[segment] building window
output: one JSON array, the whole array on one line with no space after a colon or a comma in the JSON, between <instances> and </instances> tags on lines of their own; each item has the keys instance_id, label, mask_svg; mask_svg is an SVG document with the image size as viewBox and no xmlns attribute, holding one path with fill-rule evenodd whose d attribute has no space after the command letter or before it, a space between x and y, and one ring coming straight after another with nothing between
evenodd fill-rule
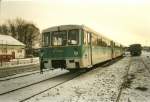
<instances>
[{"instance_id":1,"label":"building window","mask_svg":"<svg viewBox=\"0 0 150 102\"><path fill-rule=\"evenodd\" d=\"M19 48L18 53L22 53L22 50L20 49Z\"/></svg>"},{"instance_id":2,"label":"building window","mask_svg":"<svg viewBox=\"0 0 150 102\"><path fill-rule=\"evenodd\" d=\"M6 54L7 53L7 49L5 48L3 49L2 50L2 54Z\"/></svg>"}]
</instances>

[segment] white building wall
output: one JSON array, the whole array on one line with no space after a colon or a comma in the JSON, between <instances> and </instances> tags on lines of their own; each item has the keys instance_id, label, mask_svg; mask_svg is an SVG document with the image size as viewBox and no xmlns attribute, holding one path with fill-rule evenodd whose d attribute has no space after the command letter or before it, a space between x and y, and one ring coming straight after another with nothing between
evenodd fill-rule
<instances>
[{"instance_id":1,"label":"white building wall","mask_svg":"<svg viewBox=\"0 0 150 102\"><path fill-rule=\"evenodd\" d=\"M24 58L25 56L25 50L21 48L17 49L14 49L15 53L15 58Z\"/></svg>"},{"instance_id":2,"label":"white building wall","mask_svg":"<svg viewBox=\"0 0 150 102\"><path fill-rule=\"evenodd\" d=\"M8 45L6 51L3 50L5 49L0 46L0 55L9 54L7 55L12 55L13 51L15 54L15 58L25 58L25 48L22 46L13 46L9 45L9 47Z\"/></svg>"}]
</instances>

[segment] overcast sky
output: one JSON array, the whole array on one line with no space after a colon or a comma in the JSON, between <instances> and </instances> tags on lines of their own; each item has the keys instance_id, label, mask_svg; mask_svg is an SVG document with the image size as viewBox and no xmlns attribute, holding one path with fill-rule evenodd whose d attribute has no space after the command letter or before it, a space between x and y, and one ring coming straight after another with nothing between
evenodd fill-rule
<instances>
[{"instance_id":1,"label":"overcast sky","mask_svg":"<svg viewBox=\"0 0 150 102\"><path fill-rule=\"evenodd\" d=\"M129 45L133 43L140 43L143 45L149 45L150 47L150 0L2 0L0 10L0 23L1 23L8 19L13 19L17 17L20 17L28 21L30 21L34 23L39 27L41 31L46 28L57 25L68 24L83 24L108 37L112 39L125 45Z\"/></svg>"}]
</instances>

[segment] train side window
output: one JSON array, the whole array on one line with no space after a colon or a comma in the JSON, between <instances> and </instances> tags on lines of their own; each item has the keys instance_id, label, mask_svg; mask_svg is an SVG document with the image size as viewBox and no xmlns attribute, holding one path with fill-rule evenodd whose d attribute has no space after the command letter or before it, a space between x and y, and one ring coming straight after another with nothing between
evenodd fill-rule
<instances>
[{"instance_id":1,"label":"train side window","mask_svg":"<svg viewBox=\"0 0 150 102\"><path fill-rule=\"evenodd\" d=\"M110 40L106 39L107 43L107 47L110 47Z\"/></svg>"},{"instance_id":2,"label":"train side window","mask_svg":"<svg viewBox=\"0 0 150 102\"><path fill-rule=\"evenodd\" d=\"M84 45L87 45L87 39L88 41L87 37L87 33L88 32L84 31Z\"/></svg>"},{"instance_id":3,"label":"train side window","mask_svg":"<svg viewBox=\"0 0 150 102\"><path fill-rule=\"evenodd\" d=\"M84 44L86 45L90 45L90 33L85 31L84 34Z\"/></svg>"},{"instance_id":4,"label":"train side window","mask_svg":"<svg viewBox=\"0 0 150 102\"><path fill-rule=\"evenodd\" d=\"M87 42L89 46L91 43L91 33L87 33Z\"/></svg>"},{"instance_id":5,"label":"train side window","mask_svg":"<svg viewBox=\"0 0 150 102\"><path fill-rule=\"evenodd\" d=\"M97 39L98 37L94 34L92 34L92 43L93 45L97 45Z\"/></svg>"},{"instance_id":6,"label":"train side window","mask_svg":"<svg viewBox=\"0 0 150 102\"><path fill-rule=\"evenodd\" d=\"M117 43L115 43L115 47L118 48L121 46Z\"/></svg>"},{"instance_id":7,"label":"train side window","mask_svg":"<svg viewBox=\"0 0 150 102\"><path fill-rule=\"evenodd\" d=\"M103 38L99 37L97 39L97 45L100 46L102 45L102 39Z\"/></svg>"},{"instance_id":8,"label":"train side window","mask_svg":"<svg viewBox=\"0 0 150 102\"><path fill-rule=\"evenodd\" d=\"M111 43L109 39L108 44L108 46L111 47Z\"/></svg>"},{"instance_id":9,"label":"train side window","mask_svg":"<svg viewBox=\"0 0 150 102\"><path fill-rule=\"evenodd\" d=\"M115 42L113 42L113 46L115 47Z\"/></svg>"},{"instance_id":10,"label":"train side window","mask_svg":"<svg viewBox=\"0 0 150 102\"><path fill-rule=\"evenodd\" d=\"M107 42L106 42L105 38L102 38L102 46L105 47L107 46Z\"/></svg>"},{"instance_id":11,"label":"train side window","mask_svg":"<svg viewBox=\"0 0 150 102\"><path fill-rule=\"evenodd\" d=\"M50 37L49 39L50 35L49 32L47 32L43 34L44 36L43 41L44 39L44 46L48 46L49 44Z\"/></svg>"}]
</instances>

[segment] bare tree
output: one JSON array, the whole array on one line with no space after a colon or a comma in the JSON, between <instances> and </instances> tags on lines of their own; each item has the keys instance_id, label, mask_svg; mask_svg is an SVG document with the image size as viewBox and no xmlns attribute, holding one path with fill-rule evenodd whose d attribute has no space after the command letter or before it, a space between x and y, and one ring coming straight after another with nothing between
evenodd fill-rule
<instances>
[{"instance_id":1,"label":"bare tree","mask_svg":"<svg viewBox=\"0 0 150 102\"><path fill-rule=\"evenodd\" d=\"M33 24L28 24L24 27L29 30L24 31L27 33L25 33L25 37L23 38L26 45L27 50L27 54L28 52L29 54L36 42L39 42L39 37L40 33L38 28Z\"/></svg>"},{"instance_id":2,"label":"bare tree","mask_svg":"<svg viewBox=\"0 0 150 102\"><path fill-rule=\"evenodd\" d=\"M0 26L0 33L2 34L9 35L9 29L7 25L3 24L1 25Z\"/></svg>"}]
</instances>

